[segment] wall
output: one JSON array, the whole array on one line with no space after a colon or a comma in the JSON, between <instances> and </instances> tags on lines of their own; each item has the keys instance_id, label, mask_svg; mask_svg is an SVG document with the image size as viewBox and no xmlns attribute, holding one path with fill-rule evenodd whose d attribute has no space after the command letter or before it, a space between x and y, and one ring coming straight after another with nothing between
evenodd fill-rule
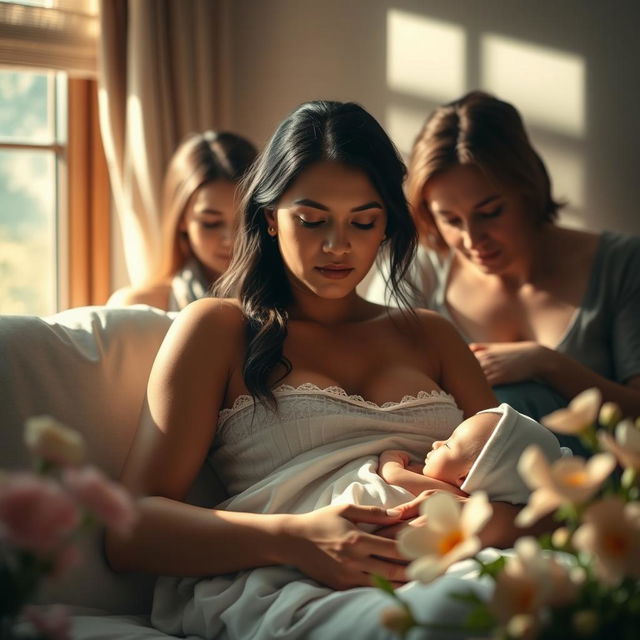
<instances>
[{"instance_id":1,"label":"wall","mask_svg":"<svg viewBox=\"0 0 640 640\"><path fill-rule=\"evenodd\" d=\"M594 229L612 228L640 234L640 217L637 213L640 191L635 147L640 138L638 65L640 50L637 28L640 21L640 1L623 0L607 3L600 0L463 0L321 0L237 0L228 2L229 41L232 78L227 126L248 135L255 143L263 144L281 119L300 102L318 97L359 101L383 123L401 150L406 153L417 130L432 108L473 88L485 88L516 104L523 114L533 140L552 172L556 196L570 201L562 220L569 225Z\"/></svg>"}]
</instances>

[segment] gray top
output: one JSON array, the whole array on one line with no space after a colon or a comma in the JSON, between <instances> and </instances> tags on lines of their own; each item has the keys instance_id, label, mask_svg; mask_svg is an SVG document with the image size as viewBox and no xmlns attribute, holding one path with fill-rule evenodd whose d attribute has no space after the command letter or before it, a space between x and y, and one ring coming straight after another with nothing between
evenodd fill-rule
<instances>
[{"instance_id":1,"label":"gray top","mask_svg":"<svg viewBox=\"0 0 640 640\"><path fill-rule=\"evenodd\" d=\"M168 311L179 311L195 300L208 296L209 285L198 262L194 257L187 261L183 267L172 279L168 302Z\"/></svg>"},{"instance_id":2,"label":"gray top","mask_svg":"<svg viewBox=\"0 0 640 640\"><path fill-rule=\"evenodd\" d=\"M640 373L640 238L612 232L603 232L600 237L585 295L556 350L569 356L605 378L621 383ZM438 312L455 324L446 304L446 288L453 254L441 257L434 252L420 246L408 277L417 290L411 301L414 306L428 308ZM365 291L365 297L376 302L383 302L385 298L383 278L379 274L369 275L360 292Z\"/></svg>"}]
</instances>

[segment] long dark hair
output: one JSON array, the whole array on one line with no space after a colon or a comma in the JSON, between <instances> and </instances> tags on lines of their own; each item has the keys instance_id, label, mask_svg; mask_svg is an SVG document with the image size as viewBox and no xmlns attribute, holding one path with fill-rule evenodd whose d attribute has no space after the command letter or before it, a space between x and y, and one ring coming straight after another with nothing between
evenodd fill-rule
<instances>
[{"instance_id":1,"label":"long dark hair","mask_svg":"<svg viewBox=\"0 0 640 640\"><path fill-rule=\"evenodd\" d=\"M449 249L437 229L424 198L424 189L430 179L451 168L460 165L476 165L493 183L513 186L524 196L531 217L540 224L554 222L563 203L554 200L551 193L551 181L545 164L531 143L520 114L514 106L482 91L473 91L452 102L439 107L429 116L415 140L409 162L409 173L406 192L418 229L432 247L439 250Z\"/></svg>"},{"instance_id":2,"label":"long dark hair","mask_svg":"<svg viewBox=\"0 0 640 640\"><path fill-rule=\"evenodd\" d=\"M293 297L277 243L268 234L264 210L276 207L283 194L306 168L320 161L335 161L364 171L384 201L387 212L386 241L390 260L389 287L401 307L409 307L401 282L413 258L417 241L416 232L402 188L406 169L395 147L377 121L358 104L326 101L304 103L291 113L278 128L243 182L242 188L244 193L232 262L227 271L216 284L214 295L221 297L239 297L247 322L247 344L243 369L244 382L253 397L264 401L272 407L276 405L269 382L272 373L279 364L285 370L277 379L282 380L291 370L291 364L283 355L283 344L287 334L288 307Z\"/></svg>"}]
</instances>

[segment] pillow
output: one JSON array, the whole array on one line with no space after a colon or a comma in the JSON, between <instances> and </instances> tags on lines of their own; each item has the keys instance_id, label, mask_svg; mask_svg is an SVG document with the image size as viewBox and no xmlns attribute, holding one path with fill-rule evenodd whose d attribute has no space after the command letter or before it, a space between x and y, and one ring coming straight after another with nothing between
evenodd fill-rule
<instances>
[{"instance_id":1,"label":"pillow","mask_svg":"<svg viewBox=\"0 0 640 640\"><path fill-rule=\"evenodd\" d=\"M80 307L47 317L25 316L0 316L0 419L2 438L0 450L0 468L19 469L29 465L29 457L23 442L23 424L29 416L49 414L84 435L88 449L88 459L114 478L119 475L137 425L150 369L159 346L172 321L172 315L150 307L138 305L130 308ZM82 563L48 585L41 596L42 602L61 602L74 606L120 613L136 613L149 611L152 582L151 576L117 575L108 568L102 553L102 532L96 527L81 537Z\"/></svg>"}]
</instances>

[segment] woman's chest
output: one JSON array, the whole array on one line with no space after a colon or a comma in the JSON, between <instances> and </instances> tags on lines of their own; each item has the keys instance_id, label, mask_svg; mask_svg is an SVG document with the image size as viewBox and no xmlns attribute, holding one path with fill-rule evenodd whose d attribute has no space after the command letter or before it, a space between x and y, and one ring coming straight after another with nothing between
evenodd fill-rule
<instances>
[{"instance_id":1,"label":"woman's chest","mask_svg":"<svg viewBox=\"0 0 640 640\"><path fill-rule=\"evenodd\" d=\"M291 362L292 370L282 381L294 386L309 382L321 387L339 386L351 394L359 395L378 404L401 400L404 395L414 395L421 391L438 390L437 377L438 365L429 356L424 347L419 341L401 331L380 331L374 326L355 329L342 327L328 328L292 323L284 347L284 355Z\"/></svg>"},{"instance_id":2,"label":"woman's chest","mask_svg":"<svg viewBox=\"0 0 640 640\"><path fill-rule=\"evenodd\" d=\"M526 285L512 289L493 283L468 282L463 279L451 281L446 298L447 307L456 324L467 339L476 342L503 342L532 340L554 349L562 340L574 322L581 303L580 296L564 293L549 287L542 288ZM579 287L582 296L587 284Z\"/></svg>"}]
</instances>

